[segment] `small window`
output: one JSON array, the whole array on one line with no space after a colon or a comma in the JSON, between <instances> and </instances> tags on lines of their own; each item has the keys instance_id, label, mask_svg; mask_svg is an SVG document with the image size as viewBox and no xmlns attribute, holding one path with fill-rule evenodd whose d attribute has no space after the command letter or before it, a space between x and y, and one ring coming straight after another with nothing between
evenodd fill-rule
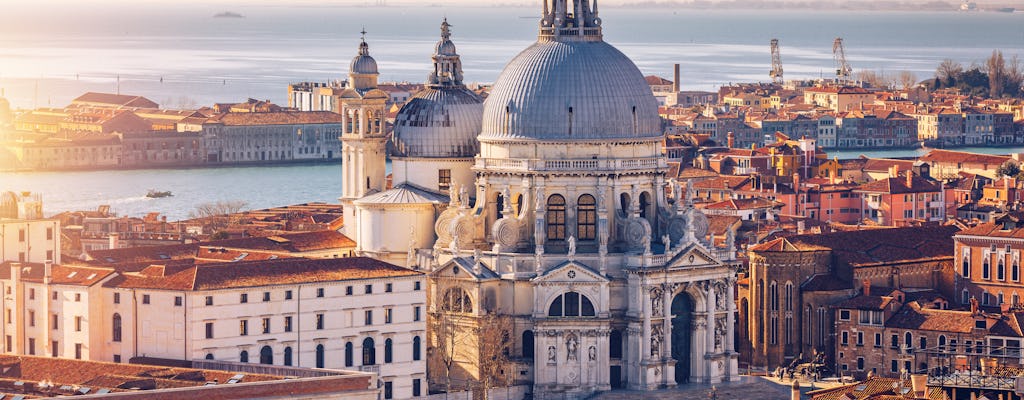
<instances>
[{"instance_id":1,"label":"small window","mask_svg":"<svg viewBox=\"0 0 1024 400\"><path fill-rule=\"evenodd\" d=\"M174 299L174 306L182 306L182 297L180 296L175 296Z\"/></svg>"},{"instance_id":2,"label":"small window","mask_svg":"<svg viewBox=\"0 0 1024 400\"><path fill-rule=\"evenodd\" d=\"M373 292L373 286L372 284L369 284L365 285L364 293L367 294L372 294Z\"/></svg>"},{"instance_id":3,"label":"small window","mask_svg":"<svg viewBox=\"0 0 1024 400\"><path fill-rule=\"evenodd\" d=\"M271 325L270 318L263 318L262 321L262 332L263 334L267 334L271 333Z\"/></svg>"},{"instance_id":4,"label":"small window","mask_svg":"<svg viewBox=\"0 0 1024 400\"><path fill-rule=\"evenodd\" d=\"M353 295L353 286L346 286L345 294L349 296Z\"/></svg>"},{"instance_id":5,"label":"small window","mask_svg":"<svg viewBox=\"0 0 1024 400\"><path fill-rule=\"evenodd\" d=\"M839 313L839 319L843 321L849 321L851 317L851 313L850 310L840 310Z\"/></svg>"},{"instance_id":6,"label":"small window","mask_svg":"<svg viewBox=\"0 0 1024 400\"><path fill-rule=\"evenodd\" d=\"M388 293L392 292L393 287L392 283L386 283L385 288L385 292Z\"/></svg>"},{"instance_id":7,"label":"small window","mask_svg":"<svg viewBox=\"0 0 1024 400\"><path fill-rule=\"evenodd\" d=\"M240 303L246 303L248 302L248 298L247 293L243 293L241 294L240 295Z\"/></svg>"},{"instance_id":8,"label":"small window","mask_svg":"<svg viewBox=\"0 0 1024 400\"><path fill-rule=\"evenodd\" d=\"M150 304L150 295L146 294L143 295L142 303L145 304Z\"/></svg>"},{"instance_id":9,"label":"small window","mask_svg":"<svg viewBox=\"0 0 1024 400\"><path fill-rule=\"evenodd\" d=\"M213 339L214 337L214 325L212 322L209 322L205 323L205 337L208 339Z\"/></svg>"},{"instance_id":10,"label":"small window","mask_svg":"<svg viewBox=\"0 0 1024 400\"><path fill-rule=\"evenodd\" d=\"M415 281L414 284L414 291L418 291L421 290L421 282L419 281Z\"/></svg>"},{"instance_id":11,"label":"small window","mask_svg":"<svg viewBox=\"0 0 1024 400\"><path fill-rule=\"evenodd\" d=\"M421 319L421 310L420 306L414 306L413 321L420 321Z\"/></svg>"},{"instance_id":12,"label":"small window","mask_svg":"<svg viewBox=\"0 0 1024 400\"><path fill-rule=\"evenodd\" d=\"M284 331L287 332L291 332L292 330L292 316L285 316L284 319Z\"/></svg>"},{"instance_id":13,"label":"small window","mask_svg":"<svg viewBox=\"0 0 1024 400\"><path fill-rule=\"evenodd\" d=\"M440 191L445 191L450 189L451 181L451 169L440 169L438 172L438 187Z\"/></svg>"},{"instance_id":14,"label":"small window","mask_svg":"<svg viewBox=\"0 0 1024 400\"><path fill-rule=\"evenodd\" d=\"M80 302L81 300L81 294L79 293L75 293L74 300L76 302Z\"/></svg>"},{"instance_id":15,"label":"small window","mask_svg":"<svg viewBox=\"0 0 1024 400\"><path fill-rule=\"evenodd\" d=\"M205 299L205 305L210 306L211 306L214 304L213 300L213 296L206 296Z\"/></svg>"},{"instance_id":16,"label":"small window","mask_svg":"<svg viewBox=\"0 0 1024 400\"><path fill-rule=\"evenodd\" d=\"M239 330L239 334L242 336L248 335L248 321L246 320L242 320L240 321Z\"/></svg>"},{"instance_id":17,"label":"small window","mask_svg":"<svg viewBox=\"0 0 1024 400\"><path fill-rule=\"evenodd\" d=\"M263 295L263 300L264 302L268 302L271 300L271 296L270 292L264 292Z\"/></svg>"},{"instance_id":18,"label":"small window","mask_svg":"<svg viewBox=\"0 0 1024 400\"><path fill-rule=\"evenodd\" d=\"M29 291L29 300L34 300L35 298L35 290L34 288L30 288Z\"/></svg>"},{"instance_id":19,"label":"small window","mask_svg":"<svg viewBox=\"0 0 1024 400\"><path fill-rule=\"evenodd\" d=\"M365 313L365 325L369 326L373 324L373 311L371 310L366 310Z\"/></svg>"},{"instance_id":20,"label":"small window","mask_svg":"<svg viewBox=\"0 0 1024 400\"><path fill-rule=\"evenodd\" d=\"M113 303L116 304L120 304L120 293L115 293L117 292L113 293ZM57 298L57 293L56 291L52 294L54 295L53 298L55 301Z\"/></svg>"},{"instance_id":21,"label":"small window","mask_svg":"<svg viewBox=\"0 0 1024 400\"><path fill-rule=\"evenodd\" d=\"M291 300L293 295L293 294L292 290L287 290L285 293L285 300Z\"/></svg>"},{"instance_id":22,"label":"small window","mask_svg":"<svg viewBox=\"0 0 1024 400\"><path fill-rule=\"evenodd\" d=\"M985 329L987 328L986 323L984 320L976 320L975 323L975 328L978 329Z\"/></svg>"},{"instance_id":23,"label":"small window","mask_svg":"<svg viewBox=\"0 0 1024 400\"><path fill-rule=\"evenodd\" d=\"M392 323L392 309L387 307L384 311L385 323L388 324Z\"/></svg>"},{"instance_id":24,"label":"small window","mask_svg":"<svg viewBox=\"0 0 1024 400\"><path fill-rule=\"evenodd\" d=\"M82 330L82 317L80 316L75 316L74 319L75 331L77 332L81 332Z\"/></svg>"},{"instance_id":25,"label":"small window","mask_svg":"<svg viewBox=\"0 0 1024 400\"><path fill-rule=\"evenodd\" d=\"M316 330L320 330L324 329L324 314L320 313L319 313L317 314L316 315Z\"/></svg>"},{"instance_id":26,"label":"small window","mask_svg":"<svg viewBox=\"0 0 1024 400\"><path fill-rule=\"evenodd\" d=\"M320 297L319 298L325 297L325 289L323 288L317 288L316 293L316 297ZM345 294L351 294L351 287L349 287L347 289L347 293Z\"/></svg>"},{"instance_id":27,"label":"small window","mask_svg":"<svg viewBox=\"0 0 1024 400\"><path fill-rule=\"evenodd\" d=\"M114 296L114 303L119 305L120 299L119 293L115 293ZM58 300L58 292L53 290L52 295L52 300ZM10 292L7 293L10 294Z\"/></svg>"}]
</instances>

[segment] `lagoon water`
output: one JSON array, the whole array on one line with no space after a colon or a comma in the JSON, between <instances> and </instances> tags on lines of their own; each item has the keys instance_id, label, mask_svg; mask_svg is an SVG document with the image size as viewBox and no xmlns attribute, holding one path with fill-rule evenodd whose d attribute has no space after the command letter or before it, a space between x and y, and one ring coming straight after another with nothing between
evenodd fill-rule
<instances>
[{"instance_id":1,"label":"lagoon water","mask_svg":"<svg viewBox=\"0 0 1024 400\"><path fill-rule=\"evenodd\" d=\"M384 81L424 81L440 20L447 15L463 60L467 81L486 82L494 81L504 64L535 39L539 8L427 6L409 7L374 7L233 5L231 10L246 18L213 18L224 6L192 2L83 2L56 7L21 5L0 11L0 88L15 107L61 107L85 91L115 91L146 96L169 108L245 100L248 96L285 104L286 84L299 81L343 79L364 26ZM843 36L850 64L857 70L913 71L924 80L947 57L968 64L981 61L995 49L1024 56L1024 13L1003 13L727 10L707 10L601 7L606 39L632 58L644 73L671 77L671 63L682 63L683 90L712 90L724 83L768 80L770 38L780 38L786 78L815 78L833 73L832 39ZM110 204L122 216L158 211L173 219L184 218L196 203L224 199L246 200L253 209L312 201L335 202L341 190L339 164L206 169L22 173L0 173L0 189L43 193L46 214ZM843 151L841 159L862 154L888 157L913 155L915 150ZM148 188L172 191L176 196L159 200L143 197ZM995 153L1020 152L1024 149L982 149Z\"/></svg>"}]
</instances>

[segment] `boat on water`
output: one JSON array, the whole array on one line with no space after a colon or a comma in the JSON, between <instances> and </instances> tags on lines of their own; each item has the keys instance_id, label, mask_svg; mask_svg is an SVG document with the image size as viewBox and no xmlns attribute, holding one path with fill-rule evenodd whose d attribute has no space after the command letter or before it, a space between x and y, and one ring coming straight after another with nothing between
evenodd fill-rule
<instances>
[{"instance_id":1,"label":"boat on water","mask_svg":"<svg viewBox=\"0 0 1024 400\"><path fill-rule=\"evenodd\" d=\"M243 18L245 17L241 14L238 13L227 11L213 15L215 16L212 17L217 18Z\"/></svg>"},{"instance_id":2,"label":"boat on water","mask_svg":"<svg viewBox=\"0 0 1024 400\"><path fill-rule=\"evenodd\" d=\"M1006 7L1002 8L998 8L994 11L1007 13L1011 13L1015 12L1015 8L1011 7Z\"/></svg>"},{"instance_id":3,"label":"boat on water","mask_svg":"<svg viewBox=\"0 0 1024 400\"><path fill-rule=\"evenodd\" d=\"M172 192L168 191L158 191L151 189L147 192L146 197L151 198L160 198L169 197L173 196Z\"/></svg>"}]
</instances>

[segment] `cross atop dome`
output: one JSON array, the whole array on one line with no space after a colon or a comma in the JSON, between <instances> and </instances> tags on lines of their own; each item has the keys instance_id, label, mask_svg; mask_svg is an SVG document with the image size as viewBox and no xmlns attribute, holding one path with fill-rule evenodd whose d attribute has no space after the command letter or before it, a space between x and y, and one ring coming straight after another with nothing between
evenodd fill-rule
<instances>
[{"instance_id":1,"label":"cross atop dome","mask_svg":"<svg viewBox=\"0 0 1024 400\"><path fill-rule=\"evenodd\" d=\"M598 0L543 0L544 5L542 18L540 22L540 30L538 36L540 40L573 40L596 41L602 40L601 20L598 16Z\"/></svg>"},{"instance_id":2,"label":"cross atop dome","mask_svg":"<svg viewBox=\"0 0 1024 400\"><path fill-rule=\"evenodd\" d=\"M364 26L360 32L361 34L361 42L359 46L359 55L365 56L369 56L368 45L365 40L366 35L367 31L366 32L365 27Z\"/></svg>"},{"instance_id":3,"label":"cross atop dome","mask_svg":"<svg viewBox=\"0 0 1024 400\"><path fill-rule=\"evenodd\" d=\"M441 25L441 36L442 40L449 40L451 36L450 27L453 25L451 25L447 22L447 18L445 17Z\"/></svg>"}]
</instances>

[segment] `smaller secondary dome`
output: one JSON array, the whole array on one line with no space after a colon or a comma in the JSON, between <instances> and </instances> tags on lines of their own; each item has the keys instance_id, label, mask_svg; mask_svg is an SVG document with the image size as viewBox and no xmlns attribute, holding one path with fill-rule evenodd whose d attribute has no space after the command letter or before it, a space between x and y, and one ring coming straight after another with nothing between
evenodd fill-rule
<instances>
[{"instance_id":1,"label":"smaller secondary dome","mask_svg":"<svg viewBox=\"0 0 1024 400\"><path fill-rule=\"evenodd\" d=\"M482 126L483 102L480 96L465 87L462 83L462 73L460 57L455 51L455 45L450 39L450 26L446 20L441 24L441 38L435 47L435 53L432 57L434 66L425 89L414 95L402 108L396 117L392 144L396 156L439 158L472 158L478 153L479 143L476 138Z\"/></svg>"},{"instance_id":2,"label":"smaller secondary dome","mask_svg":"<svg viewBox=\"0 0 1024 400\"><path fill-rule=\"evenodd\" d=\"M411 98L402 108L396 116L393 138L395 156L403 157L452 158L473 158L479 151L479 143L476 138L481 129L483 110L483 100L473 92L465 88L438 88L428 87Z\"/></svg>"},{"instance_id":3,"label":"smaller secondary dome","mask_svg":"<svg viewBox=\"0 0 1024 400\"><path fill-rule=\"evenodd\" d=\"M377 63L373 57L369 55L368 45L363 38L359 46L359 54L351 60L350 69L350 73L353 74L369 75L373 74L374 75L378 74L378 68Z\"/></svg>"}]
</instances>

